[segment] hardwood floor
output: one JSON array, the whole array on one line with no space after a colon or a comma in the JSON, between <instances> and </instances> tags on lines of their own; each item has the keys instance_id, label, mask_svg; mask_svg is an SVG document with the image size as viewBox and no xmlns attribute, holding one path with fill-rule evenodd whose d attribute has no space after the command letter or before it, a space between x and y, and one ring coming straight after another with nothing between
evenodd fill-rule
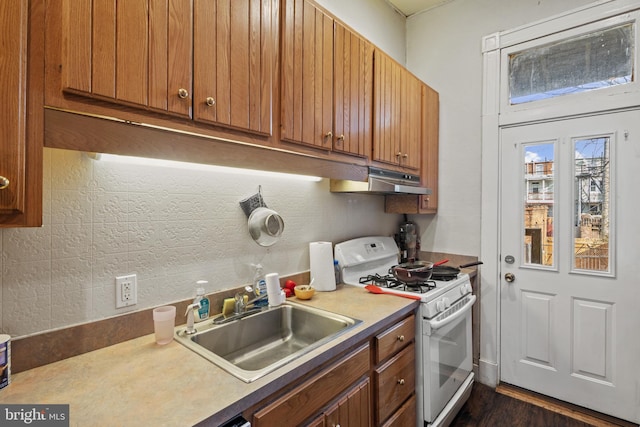
<instances>
[{"instance_id":1,"label":"hardwood floor","mask_svg":"<svg viewBox=\"0 0 640 427\"><path fill-rule=\"evenodd\" d=\"M615 426L620 424L605 422L584 422L561 414L537 405L500 393L489 387L476 382L473 387L471 397L463 407L451 425L453 427L475 426L524 427L581 427L598 425L599 426Z\"/></svg>"}]
</instances>

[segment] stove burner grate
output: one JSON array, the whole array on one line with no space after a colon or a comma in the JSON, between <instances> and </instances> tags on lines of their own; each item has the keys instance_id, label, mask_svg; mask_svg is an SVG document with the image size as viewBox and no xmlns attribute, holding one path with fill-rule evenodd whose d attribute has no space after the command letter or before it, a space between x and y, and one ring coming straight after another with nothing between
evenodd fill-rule
<instances>
[{"instance_id":1,"label":"stove burner grate","mask_svg":"<svg viewBox=\"0 0 640 427\"><path fill-rule=\"evenodd\" d=\"M380 274L375 274L362 277L358 280L360 284L371 284L376 286L389 288L416 293L425 293L435 288L436 284L434 280L429 280L421 282L407 283L399 280L392 275L381 276Z\"/></svg>"}]
</instances>

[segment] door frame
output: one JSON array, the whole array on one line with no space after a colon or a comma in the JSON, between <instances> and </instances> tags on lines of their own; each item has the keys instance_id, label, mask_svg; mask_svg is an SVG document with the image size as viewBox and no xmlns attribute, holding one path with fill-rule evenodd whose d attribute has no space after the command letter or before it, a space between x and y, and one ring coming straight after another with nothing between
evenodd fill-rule
<instances>
[{"instance_id":1,"label":"door frame","mask_svg":"<svg viewBox=\"0 0 640 427\"><path fill-rule=\"evenodd\" d=\"M477 379L481 383L494 387L500 382L500 342L501 324L500 313L501 287L500 232L501 181L500 158L500 129L504 126L515 126L523 123L542 122L558 117L547 117L534 109L509 114L501 113L501 77L506 69L503 58L503 50L518 44L532 41L542 37L602 20L613 19L640 9L637 0L601 0L588 5L539 21L513 29L492 34L484 37L482 41L483 69L482 104L482 140L481 229L481 241L480 254L485 263L480 281L482 315L480 319L480 356ZM634 104L640 106L640 91L634 94L616 99L614 104L605 105L603 111L614 111ZM582 111L577 109L567 114L574 117L595 113L593 109ZM636 74L640 63L640 59L636 56Z\"/></svg>"}]
</instances>

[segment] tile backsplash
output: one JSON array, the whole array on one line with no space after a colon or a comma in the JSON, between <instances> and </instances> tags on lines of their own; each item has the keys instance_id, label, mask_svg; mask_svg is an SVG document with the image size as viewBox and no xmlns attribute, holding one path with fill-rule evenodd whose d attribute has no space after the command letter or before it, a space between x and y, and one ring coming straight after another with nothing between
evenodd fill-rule
<instances>
[{"instance_id":1,"label":"tile backsplash","mask_svg":"<svg viewBox=\"0 0 640 427\"><path fill-rule=\"evenodd\" d=\"M296 181L290 179L94 161L81 152L45 148L44 177L44 227L38 228L0 229L0 331L18 337L101 319L188 298L194 295L197 280L208 280L207 292L235 287L251 281L253 274L251 263L261 263L267 272L277 272L283 275L309 270L308 242L320 240L336 242L355 237L373 234L389 235L395 232L401 216L384 213L384 200L382 196L337 194L330 193L327 179L318 182ZM260 184L265 203L284 217L285 227L281 240L267 249L258 245L249 236L246 217L238 202L257 192ZM115 276L136 273L138 280L138 305L124 309L115 309Z\"/></svg>"}]
</instances>

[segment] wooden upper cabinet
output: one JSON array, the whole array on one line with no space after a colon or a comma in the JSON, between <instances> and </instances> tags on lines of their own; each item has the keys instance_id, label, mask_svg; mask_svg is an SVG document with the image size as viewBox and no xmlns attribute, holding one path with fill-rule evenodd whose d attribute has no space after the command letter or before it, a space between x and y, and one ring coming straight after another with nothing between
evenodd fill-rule
<instances>
[{"instance_id":1,"label":"wooden upper cabinet","mask_svg":"<svg viewBox=\"0 0 640 427\"><path fill-rule=\"evenodd\" d=\"M422 125L424 150L422 171L422 180L424 185L432 190L432 194L427 196L421 196L420 200L419 213L436 213L438 206L438 187L439 165L439 93L427 85L423 85L423 108L424 112Z\"/></svg>"},{"instance_id":2,"label":"wooden upper cabinet","mask_svg":"<svg viewBox=\"0 0 640 427\"><path fill-rule=\"evenodd\" d=\"M330 150L367 157L371 149L371 135L373 56L373 48L371 44L354 33L306 0L284 0L282 37L281 116L282 139L326 150Z\"/></svg>"},{"instance_id":3,"label":"wooden upper cabinet","mask_svg":"<svg viewBox=\"0 0 640 427\"><path fill-rule=\"evenodd\" d=\"M332 148L333 120L333 18L324 13L306 0L284 0L282 36L282 59L281 100L282 118L281 135L282 139L328 150Z\"/></svg>"},{"instance_id":4,"label":"wooden upper cabinet","mask_svg":"<svg viewBox=\"0 0 640 427\"><path fill-rule=\"evenodd\" d=\"M421 129L422 97L421 82L390 57L377 49L374 55L374 91L373 160L416 171L420 171L421 165L422 131Z\"/></svg>"},{"instance_id":5,"label":"wooden upper cabinet","mask_svg":"<svg viewBox=\"0 0 640 427\"><path fill-rule=\"evenodd\" d=\"M334 44L334 136L333 150L366 157L370 156L372 136L373 70L373 45L349 30L339 23L335 21Z\"/></svg>"},{"instance_id":6,"label":"wooden upper cabinet","mask_svg":"<svg viewBox=\"0 0 640 427\"><path fill-rule=\"evenodd\" d=\"M30 58L36 50L42 55L43 41L42 33L36 32L43 22L34 18L33 25L29 25L30 13L30 2L26 0L3 0L0 4L0 91L4 104L0 111L0 227L37 226L42 225L42 144L43 120L42 97L43 79L42 68L43 62L31 62ZM33 15L43 18L42 10L34 3Z\"/></svg>"},{"instance_id":7,"label":"wooden upper cabinet","mask_svg":"<svg viewBox=\"0 0 640 427\"><path fill-rule=\"evenodd\" d=\"M271 0L194 0L194 120L212 123L269 135L272 133L272 98L276 40L275 36L277 29L277 5Z\"/></svg>"},{"instance_id":8,"label":"wooden upper cabinet","mask_svg":"<svg viewBox=\"0 0 640 427\"><path fill-rule=\"evenodd\" d=\"M62 83L64 91L95 97L104 100L191 117L193 14L192 0L62 0Z\"/></svg>"}]
</instances>

